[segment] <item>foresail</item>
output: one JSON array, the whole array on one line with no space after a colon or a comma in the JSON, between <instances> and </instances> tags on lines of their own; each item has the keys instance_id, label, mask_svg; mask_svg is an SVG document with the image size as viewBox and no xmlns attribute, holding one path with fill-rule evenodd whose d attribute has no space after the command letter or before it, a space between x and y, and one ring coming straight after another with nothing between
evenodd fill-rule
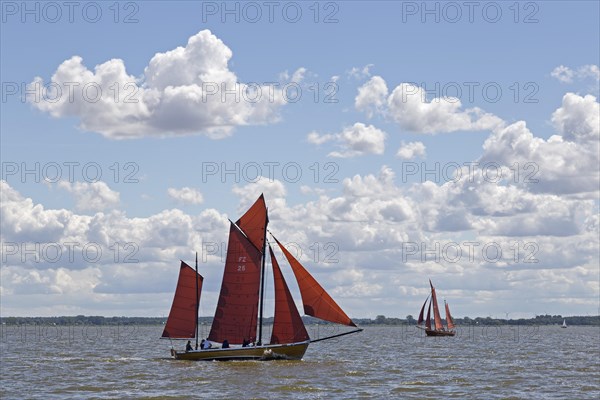
<instances>
[{"instance_id":1,"label":"foresail","mask_svg":"<svg viewBox=\"0 0 600 400\"><path fill-rule=\"evenodd\" d=\"M223 279L214 319L208 339L212 341L221 342L226 339L233 344L242 343L244 339L249 340L254 340L256 335L258 307L260 279L261 253L237 227L232 223L230 227L229 239Z\"/></svg>"},{"instance_id":2,"label":"foresail","mask_svg":"<svg viewBox=\"0 0 600 400\"><path fill-rule=\"evenodd\" d=\"M425 301L420 311L418 318L417 325L420 325L424 320L424 310L426 306L427 302L429 298L429 296L428 296Z\"/></svg>"},{"instance_id":3,"label":"foresail","mask_svg":"<svg viewBox=\"0 0 600 400\"><path fill-rule=\"evenodd\" d=\"M354 323L345 313L322 287L277 239L275 239L277 243L287 259L292 268L299 286L303 302L304 310L305 314L324 320L355 327Z\"/></svg>"},{"instance_id":4,"label":"foresail","mask_svg":"<svg viewBox=\"0 0 600 400\"><path fill-rule=\"evenodd\" d=\"M445 302L446 319L448 328L448 330L453 330L455 327L455 325L451 316L448 304Z\"/></svg>"},{"instance_id":5,"label":"foresail","mask_svg":"<svg viewBox=\"0 0 600 400\"><path fill-rule=\"evenodd\" d=\"M269 250L273 269L275 297L275 306L274 319L270 344L284 344L301 342L310 339L290 292L270 245Z\"/></svg>"},{"instance_id":6,"label":"foresail","mask_svg":"<svg viewBox=\"0 0 600 400\"><path fill-rule=\"evenodd\" d=\"M188 265L182 261L180 267L179 277L171 309L164 329L162 335L163 338L194 338L196 329L197 317L197 301L199 301L203 281L203 277Z\"/></svg>"},{"instance_id":7,"label":"foresail","mask_svg":"<svg viewBox=\"0 0 600 400\"><path fill-rule=\"evenodd\" d=\"M438 330L442 330L443 326L438 306L436 294L435 289L430 280L431 292L433 306L434 318L435 329Z\"/></svg>"},{"instance_id":8,"label":"foresail","mask_svg":"<svg viewBox=\"0 0 600 400\"><path fill-rule=\"evenodd\" d=\"M426 329L431 329L431 305L432 301L430 298L427 314L425 324Z\"/></svg>"},{"instance_id":9,"label":"foresail","mask_svg":"<svg viewBox=\"0 0 600 400\"><path fill-rule=\"evenodd\" d=\"M256 201L236 223L237 226L241 229L251 242L259 251L263 252L266 230L266 226L268 221L266 204L263 196L262 193Z\"/></svg>"}]
</instances>

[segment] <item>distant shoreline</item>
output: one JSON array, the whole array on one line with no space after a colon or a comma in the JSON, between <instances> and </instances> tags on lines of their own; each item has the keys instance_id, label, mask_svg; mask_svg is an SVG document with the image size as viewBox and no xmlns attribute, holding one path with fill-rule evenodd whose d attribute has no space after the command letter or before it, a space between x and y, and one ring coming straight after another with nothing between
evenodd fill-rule
<instances>
[{"instance_id":1,"label":"distant shoreline","mask_svg":"<svg viewBox=\"0 0 600 400\"><path fill-rule=\"evenodd\" d=\"M26 325L99 325L163 325L167 317L113 317L77 315L77 316L42 317L0 317L0 324L7 326ZM482 326L505 325L561 325L564 319L568 326L600 326L600 315L592 316L539 315L533 318L507 319L484 317L469 318L471 317L454 318L454 322L460 326ZM410 315L403 319L379 315L375 319L357 318L352 319L359 325L364 326L372 325L389 326L415 325L417 321ZM302 317L306 324L324 324L322 322L310 317ZM212 317L199 317L200 324L212 324ZM264 319L265 324L271 324L273 319L269 317Z\"/></svg>"}]
</instances>

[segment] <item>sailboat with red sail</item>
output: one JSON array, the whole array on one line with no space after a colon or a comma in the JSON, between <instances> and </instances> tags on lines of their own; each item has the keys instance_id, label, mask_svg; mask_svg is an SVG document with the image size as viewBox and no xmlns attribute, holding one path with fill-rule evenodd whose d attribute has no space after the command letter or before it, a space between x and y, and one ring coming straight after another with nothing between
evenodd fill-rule
<instances>
[{"instance_id":1,"label":"sailboat with red sail","mask_svg":"<svg viewBox=\"0 0 600 400\"><path fill-rule=\"evenodd\" d=\"M429 281L431 289L431 293L425 301L420 311L417 323L417 327L425 330L427 336L455 336L455 325L452 318L448 304L444 300L447 326L444 327L440 314L437 299L436 292L430 280ZM426 317L423 319L425 307L426 307L427 303L429 299L429 304ZM434 325L432 328L431 319L431 314L432 304L433 306L433 314L434 316L433 321ZM425 321L425 327L421 326Z\"/></svg>"},{"instance_id":2,"label":"sailboat with red sail","mask_svg":"<svg viewBox=\"0 0 600 400\"><path fill-rule=\"evenodd\" d=\"M196 271L182 262L172 307L162 335L163 338L180 339L196 339L196 347L188 345L185 351L171 350L171 354L175 359L196 360L244 360L301 359L310 343L333 338L361 331L323 288L290 252L271 234L276 244L284 255L291 267L299 287L305 314L323 320L356 328L349 331L316 340L311 339L293 299L267 236L268 214L264 198L262 194L237 222L230 221L230 230L223 278L216 310L208 337L200 348L198 344L198 309L203 279L198 273L196 256ZM275 295L273 323L270 340L263 342L263 319L266 269L265 264L267 249L271 260Z\"/></svg>"}]
</instances>

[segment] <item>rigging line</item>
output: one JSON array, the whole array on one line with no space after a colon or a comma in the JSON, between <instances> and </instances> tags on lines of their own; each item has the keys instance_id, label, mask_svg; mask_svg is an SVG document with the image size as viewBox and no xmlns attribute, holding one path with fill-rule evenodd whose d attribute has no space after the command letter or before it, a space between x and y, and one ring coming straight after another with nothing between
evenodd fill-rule
<instances>
[{"instance_id":1,"label":"rigging line","mask_svg":"<svg viewBox=\"0 0 600 400\"><path fill-rule=\"evenodd\" d=\"M313 343L330 339L336 338L338 337L347 335L360 332L364 330L360 328L355 330L331 336L314 340L311 340L310 343Z\"/></svg>"}]
</instances>

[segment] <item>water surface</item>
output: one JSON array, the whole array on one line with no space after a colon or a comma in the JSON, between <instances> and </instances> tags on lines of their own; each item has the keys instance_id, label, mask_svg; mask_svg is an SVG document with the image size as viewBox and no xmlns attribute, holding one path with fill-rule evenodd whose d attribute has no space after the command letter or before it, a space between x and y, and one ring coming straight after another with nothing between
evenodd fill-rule
<instances>
[{"instance_id":1,"label":"water surface","mask_svg":"<svg viewBox=\"0 0 600 400\"><path fill-rule=\"evenodd\" d=\"M104 399L140 398L153 399L205 398L216 399L336 399L373 398L382 399L405 398L542 399L600 399L600 327L573 327L562 329L557 326L529 327L524 326L478 327L462 327L455 338L425 338L424 332L411 327L367 327L364 332L310 345L302 361L193 362L169 359L170 342L158 339L163 327L84 326L64 327L52 326L2 327L0 344L1 356L1 381L0 398L5 399L45 399L49 398ZM329 335L332 328L311 326L308 330L312 337ZM182 349L186 342L177 342Z\"/></svg>"}]
</instances>

